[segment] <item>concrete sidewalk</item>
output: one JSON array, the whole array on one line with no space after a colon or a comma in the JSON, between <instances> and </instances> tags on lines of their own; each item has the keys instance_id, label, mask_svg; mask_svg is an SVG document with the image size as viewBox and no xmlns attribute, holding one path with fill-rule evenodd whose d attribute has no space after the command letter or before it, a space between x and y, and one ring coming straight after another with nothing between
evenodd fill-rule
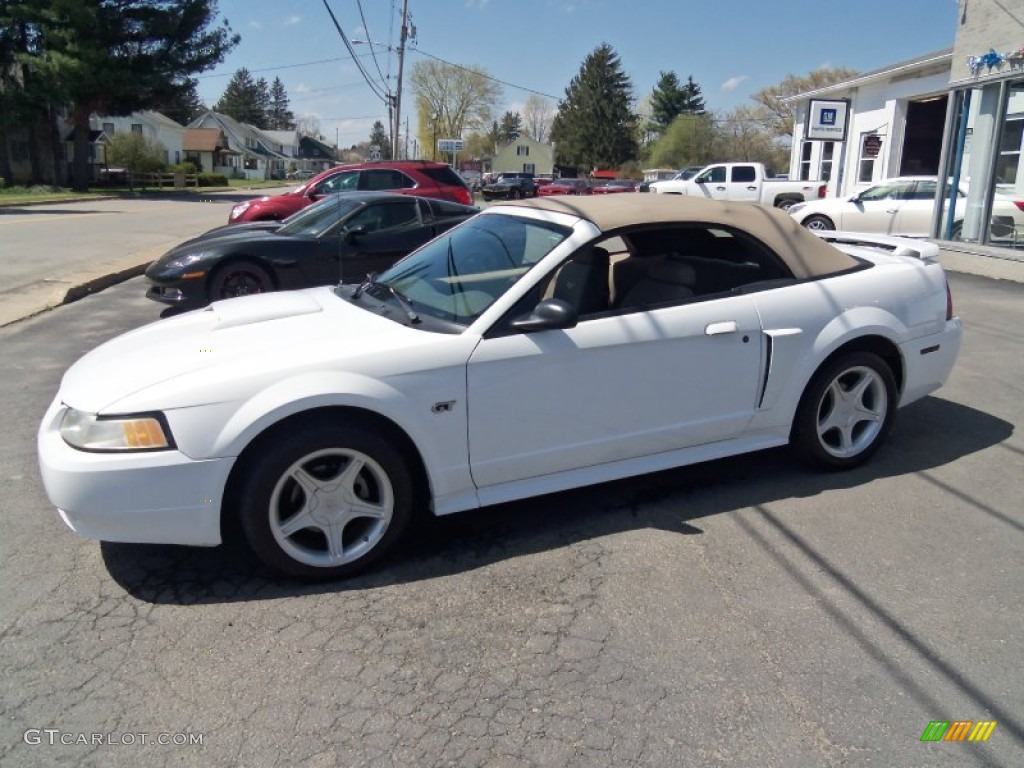
<instances>
[{"instance_id":1,"label":"concrete sidewalk","mask_svg":"<svg viewBox=\"0 0 1024 768\"><path fill-rule=\"evenodd\" d=\"M143 273L149 264L179 242L172 241L165 244L120 258L98 264L86 271L60 277L44 278L20 291L6 295L0 309L0 327L72 302ZM939 260L947 270L1024 284L1024 255L1005 249L988 248L956 245L954 249L945 244L940 252Z\"/></svg>"}]
</instances>

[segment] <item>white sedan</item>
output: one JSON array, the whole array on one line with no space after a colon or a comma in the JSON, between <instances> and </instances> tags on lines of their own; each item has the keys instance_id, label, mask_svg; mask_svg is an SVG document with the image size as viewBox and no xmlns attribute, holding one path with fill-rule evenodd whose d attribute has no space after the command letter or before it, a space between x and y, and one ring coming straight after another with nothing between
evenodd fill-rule
<instances>
[{"instance_id":1,"label":"white sedan","mask_svg":"<svg viewBox=\"0 0 1024 768\"><path fill-rule=\"evenodd\" d=\"M825 468L849 468L866 460L886 437L896 410L943 385L959 352L961 328L934 245L893 239L832 245L773 208L664 196L619 195L594 198L548 198L492 206L365 283L231 299L132 331L93 350L68 370L38 432L39 464L48 494L67 526L85 537L110 541L218 545L228 517L237 517L251 549L271 567L306 578L336 578L361 570L393 546L416 514L439 515L791 443L804 457Z\"/></svg>"},{"instance_id":2,"label":"white sedan","mask_svg":"<svg viewBox=\"0 0 1024 768\"><path fill-rule=\"evenodd\" d=\"M820 231L842 230L849 232L866 232L911 237L927 237L931 235L937 183L935 176L909 176L884 180L847 198L828 198L799 203L789 208L789 213L800 223L809 229ZM999 194L993 204L991 227L993 240L1012 238L1015 243L1017 238L1024 235L1024 202L1017 203L1008 197ZM960 239L966 207L966 189L961 185L956 199L952 239Z\"/></svg>"}]
</instances>

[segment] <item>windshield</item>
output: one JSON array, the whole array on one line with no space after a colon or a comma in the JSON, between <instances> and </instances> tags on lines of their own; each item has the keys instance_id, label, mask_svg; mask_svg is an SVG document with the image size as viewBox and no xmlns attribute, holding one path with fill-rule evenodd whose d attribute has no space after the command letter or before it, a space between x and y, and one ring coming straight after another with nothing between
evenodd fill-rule
<instances>
[{"instance_id":1,"label":"windshield","mask_svg":"<svg viewBox=\"0 0 1024 768\"><path fill-rule=\"evenodd\" d=\"M571 230L548 223L513 215L493 214L476 216L429 243L378 276L375 281L390 285L407 299L417 313L466 326L477 318L530 269L570 234Z\"/></svg>"},{"instance_id":2,"label":"windshield","mask_svg":"<svg viewBox=\"0 0 1024 768\"><path fill-rule=\"evenodd\" d=\"M278 229L278 234L289 236L315 236L323 232L335 223L361 206L358 201L344 199L340 194L324 199L310 206L289 218L285 224Z\"/></svg>"}]
</instances>

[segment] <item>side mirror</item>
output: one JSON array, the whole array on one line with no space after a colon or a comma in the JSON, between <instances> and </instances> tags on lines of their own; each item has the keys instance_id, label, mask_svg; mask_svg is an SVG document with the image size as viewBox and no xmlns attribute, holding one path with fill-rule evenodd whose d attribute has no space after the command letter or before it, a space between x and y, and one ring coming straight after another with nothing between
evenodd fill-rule
<instances>
[{"instance_id":1,"label":"side mirror","mask_svg":"<svg viewBox=\"0 0 1024 768\"><path fill-rule=\"evenodd\" d=\"M346 231L344 236L345 242L351 244L359 237L365 235L367 232L365 225L360 225Z\"/></svg>"},{"instance_id":2,"label":"side mirror","mask_svg":"<svg viewBox=\"0 0 1024 768\"><path fill-rule=\"evenodd\" d=\"M858 203L862 202L861 197L861 193L857 192L849 198L849 202L854 203Z\"/></svg>"},{"instance_id":3,"label":"side mirror","mask_svg":"<svg viewBox=\"0 0 1024 768\"><path fill-rule=\"evenodd\" d=\"M566 329L575 327L578 321L578 313L572 305L561 299L549 298L541 301L531 312L512 321L511 327L518 331L527 332L555 329Z\"/></svg>"}]
</instances>

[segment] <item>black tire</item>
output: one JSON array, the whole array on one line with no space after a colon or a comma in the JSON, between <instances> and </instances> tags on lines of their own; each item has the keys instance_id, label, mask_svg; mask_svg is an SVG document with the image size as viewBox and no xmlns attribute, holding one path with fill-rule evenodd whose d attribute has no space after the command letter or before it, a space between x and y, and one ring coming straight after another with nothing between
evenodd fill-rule
<instances>
[{"instance_id":1,"label":"black tire","mask_svg":"<svg viewBox=\"0 0 1024 768\"><path fill-rule=\"evenodd\" d=\"M510 192L510 199L515 200L519 199L523 196L520 190L514 187Z\"/></svg>"},{"instance_id":2,"label":"black tire","mask_svg":"<svg viewBox=\"0 0 1024 768\"><path fill-rule=\"evenodd\" d=\"M836 470L853 468L863 463L878 449L890 430L896 407L897 389L895 378L888 364L875 354L867 352L852 352L838 357L825 365L815 374L802 396L793 424L791 442L804 459L821 468Z\"/></svg>"},{"instance_id":3,"label":"black tire","mask_svg":"<svg viewBox=\"0 0 1024 768\"><path fill-rule=\"evenodd\" d=\"M786 198L776 200L775 207L783 211L788 212L791 207L797 203L802 201L796 199Z\"/></svg>"},{"instance_id":4,"label":"black tire","mask_svg":"<svg viewBox=\"0 0 1024 768\"><path fill-rule=\"evenodd\" d=\"M958 221L954 223L951 232L951 240L956 241L962 240L963 221Z\"/></svg>"},{"instance_id":5,"label":"black tire","mask_svg":"<svg viewBox=\"0 0 1024 768\"><path fill-rule=\"evenodd\" d=\"M814 214L806 218L801 222L804 227L811 230L824 231L834 231L836 228L834 223L829 217L819 214Z\"/></svg>"},{"instance_id":6,"label":"black tire","mask_svg":"<svg viewBox=\"0 0 1024 768\"><path fill-rule=\"evenodd\" d=\"M257 455L247 461L239 493L237 511L245 537L256 556L268 566L287 574L317 581L349 577L367 568L395 545L410 522L415 495L413 478L402 454L383 437L361 426L329 423L309 424L295 431L278 434L273 441L265 443Z\"/></svg>"},{"instance_id":7,"label":"black tire","mask_svg":"<svg viewBox=\"0 0 1024 768\"><path fill-rule=\"evenodd\" d=\"M274 290L274 284L268 272L260 266L252 262L243 260L228 263L217 269L210 278L208 286L209 301L214 301L241 296L268 292Z\"/></svg>"},{"instance_id":8,"label":"black tire","mask_svg":"<svg viewBox=\"0 0 1024 768\"><path fill-rule=\"evenodd\" d=\"M490 202L492 198L488 195L482 195L484 201L486 202Z\"/></svg>"}]
</instances>

